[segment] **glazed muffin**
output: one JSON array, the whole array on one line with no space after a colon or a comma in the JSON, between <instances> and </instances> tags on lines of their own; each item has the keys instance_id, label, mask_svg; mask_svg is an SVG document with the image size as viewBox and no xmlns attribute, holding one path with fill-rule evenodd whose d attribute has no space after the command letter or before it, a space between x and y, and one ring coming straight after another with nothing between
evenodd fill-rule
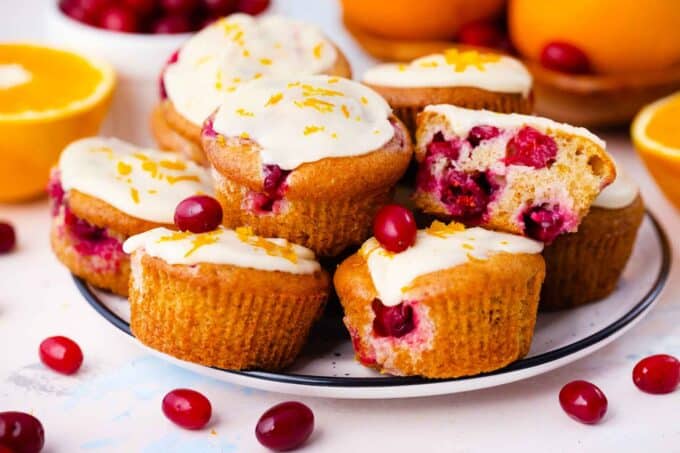
<instances>
[{"instance_id":1,"label":"glazed muffin","mask_svg":"<svg viewBox=\"0 0 680 453\"><path fill-rule=\"evenodd\" d=\"M360 245L370 234L372 219L378 209L390 201L393 188L408 166L412 155L412 148L409 135L401 122L391 114L389 106L379 95L363 85L342 78L323 76L305 76L296 78L265 78L246 84L225 99L215 116L206 121L203 133L203 146L214 171L217 198L223 205L224 225L232 228L243 225L251 226L259 235L284 238L310 248L319 256L335 256L351 245Z\"/></svg>"},{"instance_id":2,"label":"glazed muffin","mask_svg":"<svg viewBox=\"0 0 680 453\"><path fill-rule=\"evenodd\" d=\"M334 277L335 286L345 313L344 322L351 336L358 361L379 371L397 375L416 375L432 378L451 378L488 372L502 367L526 355L530 348L536 317L540 289L545 271L540 242L519 236L477 228L465 229L462 224L445 224L436 221L427 229L418 231L414 245L400 253L387 252L374 237L365 242L360 251L341 264Z\"/></svg>"},{"instance_id":3,"label":"glazed muffin","mask_svg":"<svg viewBox=\"0 0 680 453\"><path fill-rule=\"evenodd\" d=\"M601 192L593 204L589 213L580 224L578 232L561 236L552 244L544 249L543 255L546 262L547 275L542 290L540 304L540 310L555 310L572 308L605 298L614 291L632 252L638 231L644 216L644 206L635 181L618 167L616 181Z\"/></svg>"},{"instance_id":4,"label":"glazed muffin","mask_svg":"<svg viewBox=\"0 0 680 453\"><path fill-rule=\"evenodd\" d=\"M443 218L526 236L549 243L562 234L576 231L581 220L600 191L614 180L616 172L614 163L606 151L604 142L585 129L562 124L541 117L465 109L449 105L428 106L418 117L416 157L419 164L414 199L417 206L428 213Z\"/></svg>"},{"instance_id":5,"label":"glazed muffin","mask_svg":"<svg viewBox=\"0 0 680 453\"><path fill-rule=\"evenodd\" d=\"M482 53L475 50L460 51L453 48L437 54L429 55L415 60L407 64L391 63L377 65L366 72L363 77L363 82L381 94L388 102L396 114L415 135L417 115L428 105L449 104L472 109L484 109L504 113L531 113L533 103L531 94L532 76L520 61L510 57L492 53Z\"/></svg>"},{"instance_id":6,"label":"glazed muffin","mask_svg":"<svg viewBox=\"0 0 680 453\"><path fill-rule=\"evenodd\" d=\"M172 225L176 205L186 198L199 193L212 193L212 184L208 171L186 159L160 151L140 148L120 140L108 138L87 138L72 143L63 151L48 188L53 207L51 233L52 248L58 259L73 273L93 285L124 296L128 293L129 259L122 249L123 241L130 236L163 225Z\"/></svg>"},{"instance_id":7,"label":"glazed muffin","mask_svg":"<svg viewBox=\"0 0 680 453\"><path fill-rule=\"evenodd\" d=\"M179 151L200 163L207 164L200 145L200 133L203 122L219 106L224 95L235 90L243 83L265 76L280 76L312 74L326 74L351 78L351 70L347 60L340 50L313 25L277 16L266 16L258 18L243 14L235 14L219 20L205 28L189 40L169 61L161 76L161 102L152 115L151 123L153 135L161 148Z\"/></svg>"},{"instance_id":8,"label":"glazed muffin","mask_svg":"<svg viewBox=\"0 0 680 453\"><path fill-rule=\"evenodd\" d=\"M315 320L319 317L328 296L330 279L316 260L312 251L281 239L269 239L255 236L247 226L233 231L221 227L213 231L197 234L158 228L130 238L124 244L125 253L131 253L132 271L130 283L131 327L133 334L145 345L180 359L204 365L234 370L253 369L277 370L290 364L299 353Z\"/></svg>"}]
</instances>

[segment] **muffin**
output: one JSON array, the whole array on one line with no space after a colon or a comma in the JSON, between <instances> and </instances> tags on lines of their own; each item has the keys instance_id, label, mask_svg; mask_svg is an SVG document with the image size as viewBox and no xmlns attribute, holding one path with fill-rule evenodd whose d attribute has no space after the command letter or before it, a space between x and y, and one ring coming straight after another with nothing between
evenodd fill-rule
<instances>
[{"instance_id":1,"label":"muffin","mask_svg":"<svg viewBox=\"0 0 680 453\"><path fill-rule=\"evenodd\" d=\"M428 105L443 104L450 104L472 109L484 109L504 113L531 113L533 103L531 94L532 76L521 62L511 57L490 53L481 53L475 50L462 51L452 48L437 54L428 55L406 64L390 63L377 65L366 72L363 77L363 82L381 94L388 102L396 114L415 135L417 115Z\"/></svg>"},{"instance_id":2,"label":"muffin","mask_svg":"<svg viewBox=\"0 0 680 453\"><path fill-rule=\"evenodd\" d=\"M541 292L540 309L545 311L572 308L605 298L614 291L633 249L637 233L644 216L644 206L637 186L630 176L618 167L616 181L601 192L593 204L589 213L580 224L578 232L564 235L556 239L554 243L544 249L543 255L546 262L547 275Z\"/></svg>"},{"instance_id":3,"label":"muffin","mask_svg":"<svg viewBox=\"0 0 680 453\"><path fill-rule=\"evenodd\" d=\"M152 115L151 127L153 135L161 148L183 152L190 158L202 164L207 164L200 145L200 134L202 123L219 106L224 95L237 89L242 83L265 76L281 76L311 74L324 74L351 77L351 70L348 61L339 49L315 26L278 16L267 16L256 18L243 14L235 14L219 20L205 28L190 39L169 61L161 76L161 102Z\"/></svg>"},{"instance_id":4,"label":"muffin","mask_svg":"<svg viewBox=\"0 0 680 453\"><path fill-rule=\"evenodd\" d=\"M358 252L340 265L334 277L335 287L345 312L344 322L351 336L358 361L363 364L394 375L417 375L430 378L451 378L488 372L502 367L526 355L530 348L536 317L540 289L545 271L541 243L524 237L477 228L465 229L464 225L453 223L448 225L435 221L429 228L417 232L415 244L401 253L389 253L373 238L369 239Z\"/></svg>"},{"instance_id":5,"label":"muffin","mask_svg":"<svg viewBox=\"0 0 680 453\"><path fill-rule=\"evenodd\" d=\"M231 228L247 224L259 235L284 238L307 247L320 256L335 256L350 246L360 244L370 236L372 220L377 210L390 201L394 186L407 168L412 155L412 145L406 129L379 95L363 85L342 78L325 76L302 76L295 78L265 78L245 84L226 98L216 114L207 120L203 132L203 147L214 170L217 197L223 205L223 224Z\"/></svg>"},{"instance_id":6,"label":"muffin","mask_svg":"<svg viewBox=\"0 0 680 453\"><path fill-rule=\"evenodd\" d=\"M252 369L278 370L290 364L299 353L315 320L319 317L328 296L329 278L316 260L312 251L281 239L268 239L256 236L246 226L233 231L221 227L216 230L204 233L175 232L165 228L158 228L130 238L124 243L124 251L131 254L132 270L130 284L131 328L134 335L147 346L180 359L204 365L233 370Z\"/></svg>"},{"instance_id":7,"label":"muffin","mask_svg":"<svg viewBox=\"0 0 680 453\"><path fill-rule=\"evenodd\" d=\"M576 231L581 220L600 191L614 180L616 172L614 163L606 151L604 142L585 129L562 124L541 117L465 109L449 105L427 106L418 118L416 156L419 166L414 197L415 204L427 213L443 218L526 236L549 243L562 234Z\"/></svg>"},{"instance_id":8,"label":"muffin","mask_svg":"<svg viewBox=\"0 0 680 453\"><path fill-rule=\"evenodd\" d=\"M53 208L52 213L51 240L52 248L58 259L73 273L94 286L127 296L130 267L129 259L122 249L123 241L128 237L162 225L172 225L176 205L186 198L199 193L212 193L212 184L208 171L194 163L162 151L143 149L122 141L110 138L87 138L72 143L63 150L48 188Z\"/></svg>"}]
</instances>

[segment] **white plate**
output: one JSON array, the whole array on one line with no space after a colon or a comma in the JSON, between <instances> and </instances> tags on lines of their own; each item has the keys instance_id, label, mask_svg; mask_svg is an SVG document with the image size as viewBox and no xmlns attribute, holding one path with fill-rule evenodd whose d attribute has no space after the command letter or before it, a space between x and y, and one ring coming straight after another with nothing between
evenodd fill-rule
<instances>
[{"instance_id":1,"label":"white plate","mask_svg":"<svg viewBox=\"0 0 680 453\"><path fill-rule=\"evenodd\" d=\"M463 378L437 381L411 377L396 377L381 375L357 363L348 336L341 323L341 314L338 305L330 304L326 314L315 328L307 347L293 366L284 372L278 373L252 371L236 372L207 367L179 360L156 351L154 353L179 366L216 379L258 389L304 396L375 399L412 397L448 394L490 387L516 381L547 372L583 357L606 345L627 331L651 309L666 281L670 265L670 250L665 233L651 215L647 215L640 230L634 251L616 291L606 299L580 308L561 312L539 314L531 350L527 357L493 373ZM129 334L129 307L126 300L91 288L76 277L76 283L88 302L103 316L118 328Z\"/></svg>"}]
</instances>

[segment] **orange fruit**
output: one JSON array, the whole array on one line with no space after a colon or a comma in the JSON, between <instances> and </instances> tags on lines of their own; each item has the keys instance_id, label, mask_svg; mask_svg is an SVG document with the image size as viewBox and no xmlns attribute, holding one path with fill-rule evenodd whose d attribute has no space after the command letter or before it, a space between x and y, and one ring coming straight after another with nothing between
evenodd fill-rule
<instances>
[{"instance_id":1,"label":"orange fruit","mask_svg":"<svg viewBox=\"0 0 680 453\"><path fill-rule=\"evenodd\" d=\"M502 12L506 0L342 0L343 13L346 20L353 25L366 31L386 38L405 39L450 39L455 37L461 25L477 20L495 18Z\"/></svg>"},{"instance_id":2,"label":"orange fruit","mask_svg":"<svg viewBox=\"0 0 680 453\"><path fill-rule=\"evenodd\" d=\"M632 0L510 0L508 13L509 29L512 41L521 54L529 59L538 60L541 51L546 44L554 40L565 41L576 46L587 54L595 71L601 73L643 72L648 70L661 69L680 63L680 5L678 0L657 0L645 2Z\"/></svg>"},{"instance_id":3,"label":"orange fruit","mask_svg":"<svg viewBox=\"0 0 680 453\"><path fill-rule=\"evenodd\" d=\"M670 96L661 99L645 107L638 114L631 125L631 136L636 149L659 186L666 195L676 206L680 209L680 126L680 91Z\"/></svg>"},{"instance_id":4,"label":"orange fruit","mask_svg":"<svg viewBox=\"0 0 680 453\"><path fill-rule=\"evenodd\" d=\"M56 161L62 149L73 140L97 133L107 111L112 95L115 77L112 68L106 63L95 61L67 51L28 44L0 44L0 138L0 202L19 201L37 196L43 192L48 179L49 170Z\"/></svg>"}]
</instances>

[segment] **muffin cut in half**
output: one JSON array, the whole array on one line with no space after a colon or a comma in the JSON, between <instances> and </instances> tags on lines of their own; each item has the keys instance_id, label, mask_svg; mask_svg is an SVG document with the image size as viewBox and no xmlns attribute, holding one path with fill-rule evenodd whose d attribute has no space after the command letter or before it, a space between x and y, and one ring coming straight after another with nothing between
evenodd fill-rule
<instances>
[{"instance_id":1,"label":"muffin cut in half","mask_svg":"<svg viewBox=\"0 0 680 453\"><path fill-rule=\"evenodd\" d=\"M363 82L381 94L388 102L398 117L415 133L417 116L427 105L449 104L472 109L482 109L505 113L531 113L533 104L531 92L532 78L528 70L519 60L498 54L451 48L439 53L419 58L407 64L401 63L389 63L381 64L369 69L363 76Z\"/></svg>"},{"instance_id":2,"label":"muffin cut in half","mask_svg":"<svg viewBox=\"0 0 680 453\"><path fill-rule=\"evenodd\" d=\"M393 254L382 248L375 238L369 239L357 254L353 255L341 264L334 277L335 286L345 313L344 322L351 335L357 358L363 364L387 373L398 375L416 375L432 378L451 378L488 372L502 367L526 355L530 347L535 324L540 290L545 271L541 243L524 237L477 228L465 229L462 224L446 224L436 221L427 229L418 231L414 245L401 253Z\"/></svg>"},{"instance_id":3,"label":"muffin cut in half","mask_svg":"<svg viewBox=\"0 0 680 453\"><path fill-rule=\"evenodd\" d=\"M316 26L279 16L267 16L256 18L243 14L235 14L216 21L195 35L170 58L161 75L161 102L152 113L151 124L152 133L161 148L185 153L190 158L207 166L207 161L201 147L201 127L205 119L219 106L224 95L234 91L243 83L266 76L286 76L310 74L326 74L351 78L351 69L345 56Z\"/></svg>"},{"instance_id":4,"label":"muffin cut in half","mask_svg":"<svg viewBox=\"0 0 680 453\"><path fill-rule=\"evenodd\" d=\"M465 109L449 105L428 106L418 117L416 157L419 164L414 200L419 208L438 217L457 220L468 225L479 225L516 234L521 234L548 243L562 234L576 231L581 220L600 191L614 180L616 174L615 165L605 149L605 143L587 130L554 122L545 118L516 114L506 114Z\"/></svg>"},{"instance_id":5,"label":"muffin cut in half","mask_svg":"<svg viewBox=\"0 0 680 453\"><path fill-rule=\"evenodd\" d=\"M305 342L312 324L318 319L328 296L330 281L310 250L281 239L269 239L255 236L247 226L233 231L221 227L213 231L197 234L158 228L130 238L124 243L124 251L132 254L130 287L131 327L133 334L147 346L185 361L232 370L253 369L277 370L289 365L296 358Z\"/></svg>"},{"instance_id":6,"label":"muffin cut in half","mask_svg":"<svg viewBox=\"0 0 680 453\"><path fill-rule=\"evenodd\" d=\"M335 256L350 246L359 244L369 237L373 218L378 209L390 201L393 188L407 168L412 156L412 147L408 132L379 95L363 85L342 78L323 76L279 79L265 78L246 84L227 98L215 115L206 122L203 132L203 143L206 154L214 170L217 197L223 205L225 226L233 228L242 225L249 225L260 235L284 238L310 248L322 256Z\"/></svg>"},{"instance_id":7,"label":"muffin cut in half","mask_svg":"<svg viewBox=\"0 0 680 453\"><path fill-rule=\"evenodd\" d=\"M540 309L546 311L572 308L603 299L613 292L623 272L634 247L637 233L644 217L644 205L637 186L630 176L618 167L615 181L601 192L593 204L590 211L581 223L577 232L561 236L544 249L543 255L546 262L546 278L541 292Z\"/></svg>"},{"instance_id":8,"label":"muffin cut in half","mask_svg":"<svg viewBox=\"0 0 680 453\"><path fill-rule=\"evenodd\" d=\"M88 138L71 143L62 153L58 164L53 171L48 190L52 203L51 245L58 259L73 273L93 285L124 296L128 294L129 258L122 250L123 241L128 237L162 225L172 226L176 205L185 198L201 193L212 193L212 183L208 171L192 162L178 156L155 150L143 149L117 139L103 138Z\"/></svg>"}]
</instances>

